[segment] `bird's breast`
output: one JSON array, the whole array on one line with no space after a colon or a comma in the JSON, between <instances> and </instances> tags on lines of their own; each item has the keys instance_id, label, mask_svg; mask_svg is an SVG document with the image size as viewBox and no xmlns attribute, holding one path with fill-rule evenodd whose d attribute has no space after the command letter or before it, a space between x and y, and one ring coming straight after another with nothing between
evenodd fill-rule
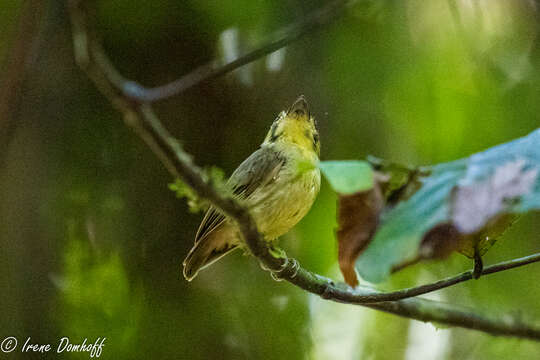
<instances>
[{"instance_id":1,"label":"bird's breast","mask_svg":"<svg viewBox=\"0 0 540 360\"><path fill-rule=\"evenodd\" d=\"M288 161L274 178L272 184L266 187L256 194L252 200L253 205L252 212L259 229L268 239L274 239L286 233L300 221L307 213L311 207L319 191L320 185L320 173L318 168L314 168L310 170L299 173L298 168L294 162Z\"/></svg>"}]
</instances>

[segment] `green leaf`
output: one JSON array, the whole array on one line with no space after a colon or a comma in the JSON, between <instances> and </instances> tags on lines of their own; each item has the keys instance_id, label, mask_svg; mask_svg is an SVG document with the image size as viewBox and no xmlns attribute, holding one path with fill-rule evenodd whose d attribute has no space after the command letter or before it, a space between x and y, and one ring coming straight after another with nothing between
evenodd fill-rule
<instances>
[{"instance_id":1,"label":"green leaf","mask_svg":"<svg viewBox=\"0 0 540 360\"><path fill-rule=\"evenodd\" d=\"M436 226L444 223L455 224L457 206L452 195L464 188L474 186L493 186L492 192L487 192L489 201L499 197L497 206L495 215L517 214L540 209L540 176L537 176L540 168L540 128L527 136L473 155L468 158L438 165L432 167L430 176L422 178L422 187L407 201L401 202L382 216L380 226L370 244L357 260L356 265L359 274L366 280L373 282L383 281L391 272L394 267L412 260L418 258L420 246L425 234ZM505 187L503 191L490 184L497 183L504 177L505 169L511 169L505 172L516 181L524 178L528 179L525 185L511 182L516 190ZM483 225L490 224L489 220L493 220L495 214L489 213ZM504 198L505 193L516 193L510 198ZM462 200L470 201L472 207L478 199ZM488 211L487 206L479 207L480 211ZM509 164L518 164L518 166L509 166Z\"/></svg>"},{"instance_id":2,"label":"green leaf","mask_svg":"<svg viewBox=\"0 0 540 360\"><path fill-rule=\"evenodd\" d=\"M374 175L370 164L364 161L350 160L344 161L324 161L320 162L319 167L329 182L332 188L338 193L344 195L348 195L371 189L374 185Z\"/></svg>"},{"instance_id":3,"label":"green leaf","mask_svg":"<svg viewBox=\"0 0 540 360\"><path fill-rule=\"evenodd\" d=\"M188 185L178 178L172 183L168 184L168 188L172 191L176 193L177 198L185 198L191 212L196 213L207 210L209 206L208 202L199 198L196 192ZM203 179L223 193L227 194L231 191L226 185L224 178L224 172L220 169L216 167L203 168L202 175Z\"/></svg>"}]
</instances>

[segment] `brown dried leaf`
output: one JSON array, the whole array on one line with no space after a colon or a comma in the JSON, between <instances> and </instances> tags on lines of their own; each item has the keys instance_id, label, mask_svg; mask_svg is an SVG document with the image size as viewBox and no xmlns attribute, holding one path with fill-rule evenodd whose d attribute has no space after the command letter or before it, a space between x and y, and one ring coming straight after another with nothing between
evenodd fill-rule
<instances>
[{"instance_id":1,"label":"brown dried leaf","mask_svg":"<svg viewBox=\"0 0 540 360\"><path fill-rule=\"evenodd\" d=\"M422 240L419 252L419 258L424 259L443 259L449 256L452 252L458 248L462 236L453 224L445 223L434 227L426 233Z\"/></svg>"},{"instance_id":2,"label":"brown dried leaf","mask_svg":"<svg viewBox=\"0 0 540 360\"><path fill-rule=\"evenodd\" d=\"M384 200L377 176L373 189L351 195L343 195L339 196L338 205L338 225L337 236L339 249L338 250L338 258L340 269L344 277L346 283L353 287L358 285L358 281L355 269L355 261L368 244L376 230L379 222L379 216L384 204Z\"/></svg>"},{"instance_id":3,"label":"brown dried leaf","mask_svg":"<svg viewBox=\"0 0 540 360\"><path fill-rule=\"evenodd\" d=\"M394 273L417 263L421 260L435 259L440 260L447 258L450 254L461 247L465 239L465 237L461 234L452 223L442 223L429 230L424 236L421 242L418 252L414 258L405 261L397 265L393 266L391 272Z\"/></svg>"}]
</instances>

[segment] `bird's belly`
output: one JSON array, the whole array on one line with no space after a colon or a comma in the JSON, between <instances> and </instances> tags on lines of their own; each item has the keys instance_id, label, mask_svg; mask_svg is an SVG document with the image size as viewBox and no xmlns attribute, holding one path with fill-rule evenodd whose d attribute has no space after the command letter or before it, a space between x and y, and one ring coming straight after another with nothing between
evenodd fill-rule
<instances>
[{"instance_id":1,"label":"bird's belly","mask_svg":"<svg viewBox=\"0 0 540 360\"><path fill-rule=\"evenodd\" d=\"M259 203L255 200L252 212L260 232L268 239L274 239L286 233L300 221L307 213L311 207L318 193L320 184L320 175L318 170L308 172L293 180L289 179L285 176L279 178L273 186L280 190L267 194L258 196Z\"/></svg>"}]
</instances>

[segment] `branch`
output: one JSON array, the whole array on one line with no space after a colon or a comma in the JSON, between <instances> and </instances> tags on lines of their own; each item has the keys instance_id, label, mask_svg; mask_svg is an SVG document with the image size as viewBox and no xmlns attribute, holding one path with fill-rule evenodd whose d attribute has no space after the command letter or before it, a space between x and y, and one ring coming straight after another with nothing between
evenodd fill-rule
<instances>
[{"instance_id":1,"label":"branch","mask_svg":"<svg viewBox=\"0 0 540 360\"><path fill-rule=\"evenodd\" d=\"M133 84L121 76L109 60L96 40L89 31L86 4L83 0L67 0L72 24L75 56L78 63L94 82L100 90L123 115L126 125L132 127L158 157L173 176L178 177L194 189L199 196L209 201L237 222L244 239L251 252L263 265L277 276L307 291L333 301L361 305L405 317L422 321L431 321L483 331L491 334L519 337L540 340L540 324L522 322L517 319L506 317L490 317L481 315L466 309L418 298L403 299L406 297L415 296L456 284L471 279L472 274L467 272L452 278L415 288L402 290L391 293L377 293L360 289L354 290L343 284L336 284L331 280L301 268L294 259L274 257L269 250L268 245L261 237L250 214L233 199L221 195L202 175L201 169L194 164L191 157L182 148L180 143L168 133L148 104L141 104L126 95L124 90ZM484 269L485 274L497 272L540 260L539 254L495 265Z\"/></svg>"},{"instance_id":2,"label":"branch","mask_svg":"<svg viewBox=\"0 0 540 360\"><path fill-rule=\"evenodd\" d=\"M22 90L26 72L31 64L37 47L38 37L37 35L40 30L40 23L45 10L46 0L30 0L23 3L18 23L18 28L11 48L9 52L2 70L4 76L0 89L0 167L2 167L4 158L16 128L16 120L21 98L23 94Z\"/></svg>"},{"instance_id":3,"label":"branch","mask_svg":"<svg viewBox=\"0 0 540 360\"><path fill-rule=\"evenodd\" d=\"M125 81L120 88L126 97L142 103L150 103L165 99L179 94L194 86L204 82L213 80L234 70L276 51L301 37L318 29L330 23L342 14L346 8L354 4L357 0L334 0L322 8L311 13L299 22L293 24L277 31L270 39L267 43L252 51L228 63L221 65L219 60L215 60L199 67L191 72L168 84L162 86L151 88L147 88L133 81Z\"/></svg>"},{"instance_id":4,"label":"branch","mask_svg":"<svg viewBox=\"0 0 540 360\"><path fill-rule=\"evenodd\" d=\"M369 288L359 288L353 289L343 284L343 286L338 288L334 286L328 288L318 295L331 298L335 300L352 304L365 304L400 300L426 294L432 292L445 288L473 279L473 271L467 271L457 275L431 283L419 286L390 292L377 292ZM482 275L486 275L519 267L540 261L540 253L531 255L495 264L483 269Z\"/></svg>"}]
</instances>

